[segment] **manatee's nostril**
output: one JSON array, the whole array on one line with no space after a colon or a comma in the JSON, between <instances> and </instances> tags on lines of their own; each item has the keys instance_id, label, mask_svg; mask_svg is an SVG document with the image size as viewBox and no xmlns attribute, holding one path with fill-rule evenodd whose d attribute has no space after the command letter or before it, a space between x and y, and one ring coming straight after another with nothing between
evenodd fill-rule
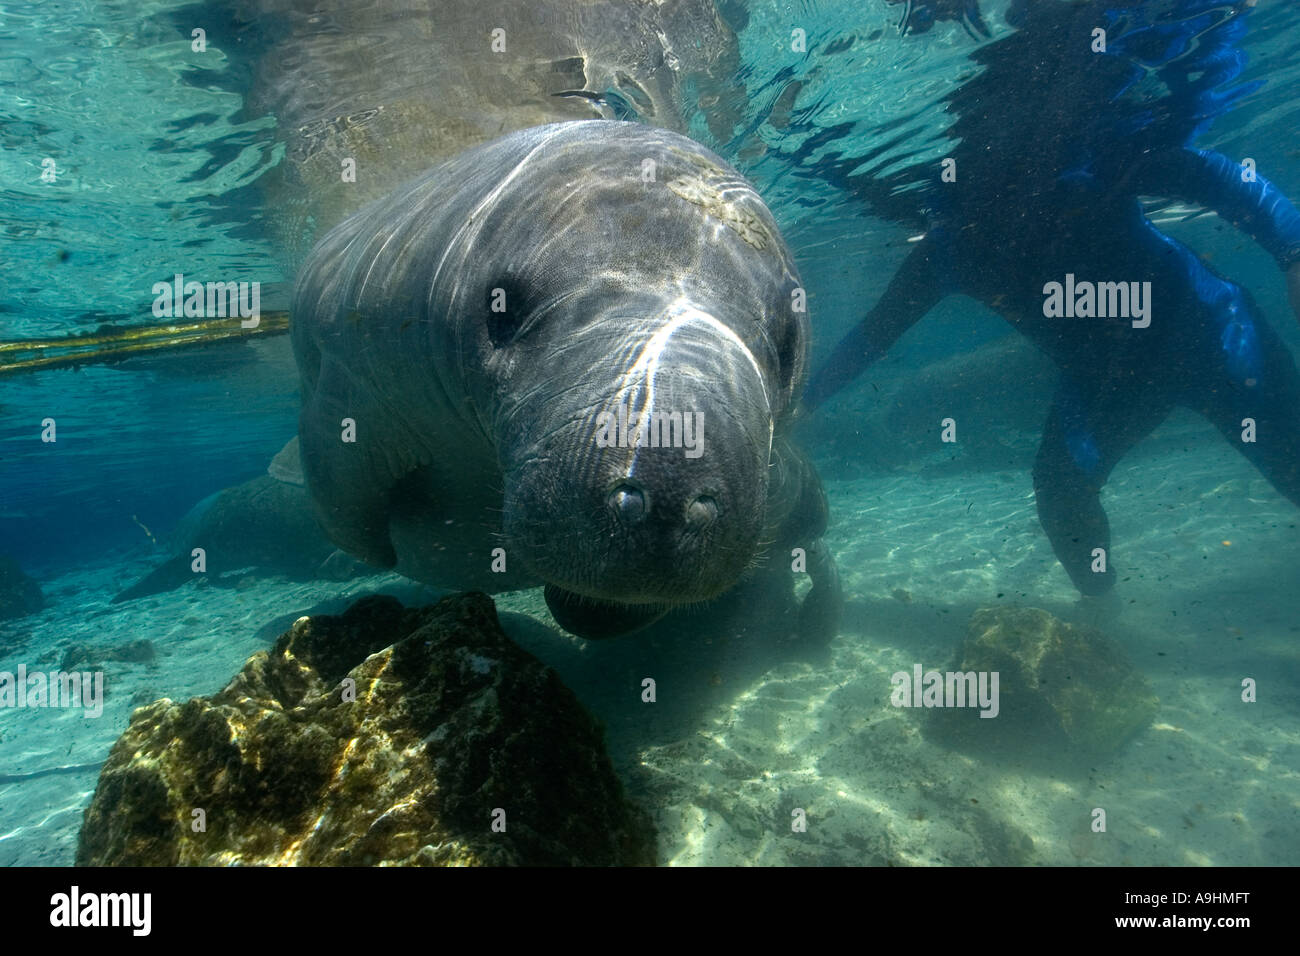
<instances>
[{"instance_id":1,"label":"manatee's nostril","mask_svg":"<svg viewBox=\"0 0 1300 956\"><path fill-rule=\"evenodd\" d=\"M688 524L697 529L702 529L713 523L718 515L718 508L716 500L707 494L696 497L689 505L686 514Z\"/></svg>"},{"instance_id":2,"label":"manatee's nostril","mask_svg":"<svg viewBox=\"0 0 1300 956\"><path fill-rule=\"evenodd\" d=\"M648 510L648 506L644 493L639 489L629 484L619 484L610 494L607 500L610 506L620 521L629 524L634 524L643 520Z\"/></svg>"}]
</instances>

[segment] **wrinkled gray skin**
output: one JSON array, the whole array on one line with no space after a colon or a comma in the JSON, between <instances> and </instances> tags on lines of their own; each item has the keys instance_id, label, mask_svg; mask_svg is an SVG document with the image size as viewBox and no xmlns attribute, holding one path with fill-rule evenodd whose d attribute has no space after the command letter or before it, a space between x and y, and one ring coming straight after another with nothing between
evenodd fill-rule
<instances>
[{"instance_id":1,"label":"wrinkled gray skin","mask_svg":"<svg viewBox=\"0 0 1300 956\"><path fill-rule=\"evenodd\" d=\"M792 308L798 275L770 214L754 190L717 156L682 136L631 123L599 121L557 124L521 131L463 153L345 221L318 244L299 274L292 307L292 337L304 395L299 431L303 466L321 525L339 546L367 562L437 586L500 591L544 583L556 620L576 634L600 637L636 629L673 607L716 598L769 555L772 569L789 569L791 547L807 548L814 585L802 611L810 629L833 634L839 598L834 566L820 541L826 518L824 498L813 471L785 440L793 398L804 377L808 339L807 315ZM596 417L619 407L703 416L703 455L689 459L682 448L599 448ZM494 548L504 548L506 573L492 571ZM355 442L342 441L344 419L355 421Z\"/></svg>"},{"instance_id":2,"label":"wrinkled gray skin","mask_svg":"<svg viewBox=\"0 0 1300 956\"><path fill-rule=\"evenodd\" d=\"M744 92L734 80L739 59L736 39L708 0L283 0L246 0L236 4L236 18L248 24L249 32L276 38L273 48L257 65L247 102L250 116L273 115L287 150L282 161L260 178L268 219L289 267L297 267L315 240L349 214L460 151L512 131L556 121L619 117L629 107L646 124L686 132L685 116L705 114L713 137L728 140L743 111ZM356 182L344 182L341 174L343 160L356 161ZM504 30L504 52L493 49L493 30Z\"/></svg>"}]
</instances>

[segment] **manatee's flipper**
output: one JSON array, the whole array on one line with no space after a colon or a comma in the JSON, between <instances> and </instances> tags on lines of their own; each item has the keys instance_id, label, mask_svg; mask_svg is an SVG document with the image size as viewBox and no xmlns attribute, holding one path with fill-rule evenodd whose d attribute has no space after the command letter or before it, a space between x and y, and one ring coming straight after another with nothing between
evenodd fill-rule
<instances>
[{"instance_id":1,"label":"manatee's flipper","mask_svg":"<svg viewBox=\"0 0 1300 956\"><path fill-rule=\"evenodd\" d=\"M639 630L662 617L666 611L654 607L613 604L577 595L552 585L547 585L544 592L547 605L557 623L566 631L584 639L595 640L619 636Z\"/></svg>"},{"instance_id":2,"label":"manatee's flipper","mask_svg":"<svg viewBox=\"0 0 1300 956\"><path fill-rule=\"evenodd\" d=\"M370 572L362 562L341 549L336 549L316 568L314 576L320 578L333 581L346 581L354 577L362 576Z\"/></svg>"},{"instance_id":3,"label":"manatee's flipper","mask_svg":"<svg viewBox=\"0 0 1300 956\"><path fill-rule=\"evenodd\" d=\"M834 558L822 537L829 523L829 506L819 478L811 464L801 451L783 440L774 450L774 480L780 485L777 493L793 499L793 506L782 522L776 541L782 552L778 560L785 560L793 548L802 548L805 555L805 569L813 585L805 596L799 612L800 630L805 639L820 643L828 642L836 636L841 618L843 601L838 571Z\"/></svg>"},{"instance_id":4,"label":"manatee's flipper","mask_svg":"<svg viewBox=\"0 0 1300 956\"><path fill-rule=\"evenodd\" d=\"M806 639L820 643L829 642L837 636L842 616L843 600L838 570L834 558L822 539L818 538L806 548L807 570L813 586L805 596L799 612L800 631Z\"/></svg>"},{"instance_id":5,"label":"manatee's flipper","mask_svg":"<svg viewBox=\"0 0 1300 956\"><path fill-rule=\"evenodd\" d=\"M305 477L302 470L299 438L295 436L275 455L268 467L268 474L279 481L296 486L305 486Z\"/></svg>"},{"instance_id":6,"label":"manatee's flipper","mask_svg":"<svg viewBox=\"0 0 1300 956\"><path fill-rule=\"evenodd\" d=\"M305 399L300 419L300 460L311 492L317 520L333 542L371 566L388 570L398 562L388 528L391 495L400 477L400 462L390 460L379 433L386 425L385 410L381 409L336 361L326 358L321 364L318 381ZM343 420L355 422L354 441L343 441Z\"/></svg>"},{"instance_id":7,"label":"manatee's flipper","mask_svg":"<svg viewBox=\"0 0 1300 956\"><path fill-rule=\"evenodd\" d=\"M113 597L111 603L115 604L149 595L170 591L193 579L197 573L192 570L192 558L187 554L181 554L170 559L134 584Z\"/></svg>"}]
</instances>

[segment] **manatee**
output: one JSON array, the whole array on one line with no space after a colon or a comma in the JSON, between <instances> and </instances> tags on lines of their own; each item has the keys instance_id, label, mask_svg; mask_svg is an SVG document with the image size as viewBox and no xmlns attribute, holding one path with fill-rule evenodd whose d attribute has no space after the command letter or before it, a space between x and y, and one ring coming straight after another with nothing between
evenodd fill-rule
<instances>
[{"instance_id":1,"label":"manatee","mask_svg":"<svg viewBox=\"0 0 1300 956\"><path fill-rule=\"evenodd\" d=\"M168 540L174 556L111 599L114 604L174 589L194 579L192 549L203 548L208 579L219 581L227 574L249 568L280 574L295 580L325 579L342 580L358 571L355 561L339 554L315 521L312 505L297 463L298 442L294 438L273 460L267 474L205 497L186 514Z\"/></svg>"},{"instance_id":2,"label":"manatee","mask_svg":"<svg viewBox=\"0 0 1300 956\"><path fill-rule=\"evenodd\" d=\"M365 562L440 587L496 592L544 584L547 604L561 627L587 638L635 631L674 608L715 599L761 568L789 577L792 562L805 562L813 583L800 612L809 631L828 636L838 621L839 587L833 560L821 540L827 519L826 500L812 466L787 440L793 402L806 370L809 328L796 267L771 215L754 189L718 156L684 136L633 123L604 120L551 124L523 130L463 152L349 218L321 239L298 274L291 310L291 335L304 398L299 425L302 466L320 524L336 544Z\"/></svg>"},{"instance_id":3,"label":"manatee","mask_svg":"<svg viewBox=\"0 0 1300 956\"><path fill-rule=\"evenodd\" d=\"M688 116L703 114L716 141L730 140L746 113L745 92L735 79L740 60L736 37L710 0L437 0L333 0L326 4L287 0L238 0L233 19L248 26L239 37L274 37L271 48L253 64L246 108L250 118L274 115L285 156L258 179L277 249L289 268L296 268L317 238L367 202L381 198L436 163L505 133L561 120L636 118L650 125L686 132ZM355 165L355 179L341 175L348 162Z\"/></svg>"},{"instance_id":4,"label":"manatee","mask_svg":"<svg viewBox=\"0 0 1300 956\"><path fill-rule=\"evenodd\" d=\"M798 435L808 446L818 448L823 471L854 474L875 470L934 468L945 462L953 467L1002 469L1032 466L1043 420L1059 376L1050 359L1020 336L1013 334L918 367L910 364L880 364L871 369L870 386L851 400L821 406L816 415L802 419ZM955 409L963 409L960 448L935 442L942 422Z\"/></svg>"},{"instance_id":5,"label":"manatee","mask_svg":"<svg viewBox=\"0 0 1300 956\"><path fill-rule=\"evenodd\" d=\"M39 585L25 573L17 561L10 557L0 554L0 621L14 619L38 612L45 607L46 602Z\"/></svg>"}]
</instances>

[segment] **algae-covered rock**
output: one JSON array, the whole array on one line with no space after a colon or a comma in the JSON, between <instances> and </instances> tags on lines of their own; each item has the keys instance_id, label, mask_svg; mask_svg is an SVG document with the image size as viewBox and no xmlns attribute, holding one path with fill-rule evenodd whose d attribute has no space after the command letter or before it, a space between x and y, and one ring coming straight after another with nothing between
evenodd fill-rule
<instances>
[{"instance_id":1,"label":"algae-covered rock","mask_svg":"<svg viewBox=\"0 0 1300 956\"><path fill-rule=\"evenodd\" d=\"M1096 631L1063 622L1041 608L1002 607L980 609L972 615L966 638L949 670L999 673L998 716L992 719L980 718L977 711L945 709L933 712L937 723L946 730L1000 740L1003 745L1050 748L1062 746L1081 755L1109 754L1152 721L1158 702L1144 676L1134 669L1120 645Z\"/></svg>"},{"instance_id":2,"label":"algae-covered rock","mask_svg":"<svg viewBox=\"0 0 1300 956\"><path fill-rule=\"evenodd\" d=\"M81 832L76 862L83 865L653 864L655 857L653 832L643 813L627 802L604 749L601 730L552 671L511 643L501 630L490 598L472 593L447 598L430 607L406 610L394 598L364 598L339 617L302 618L267 652L256 653L222 692L180 704L164 699L139 710L108 756Z\"/></svg>"},{"instance_id":3,"label":"algae-covered rock","mask_svg":"<svg viewBox=\"0 0 1300 956\"><path fill-rule=\"evenodd\" d=\"M40 611L45 605L45 600L38 584L23 571L15 559L0 554L0 621L19 618Z\"/></svg>"}]
</instances>

